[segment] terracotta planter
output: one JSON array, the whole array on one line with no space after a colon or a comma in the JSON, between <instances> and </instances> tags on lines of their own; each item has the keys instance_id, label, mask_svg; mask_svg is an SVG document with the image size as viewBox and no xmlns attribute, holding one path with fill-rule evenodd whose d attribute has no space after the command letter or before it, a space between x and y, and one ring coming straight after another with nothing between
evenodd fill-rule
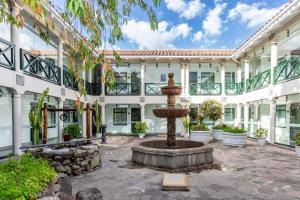
<instances>
[{"instance_id":1,"label":"terracotta planter","mask_svg":"<svg viewBox=\"0 0 300 200\"><path fill-rule=\"evenodd\" d=\"M64 142L72 141L71 140L71 135L63 135Z\"/></svg>"},{"instance_id":2,"label":"terracotta planter","mask_svg":"<svg viewBox=\"0 0 300 200\"><path fill-rule=\"evenodd\" d=\"M227 146L244 147L245 147L246 143L247 135L245 134L235 133L223 132L223 144Z\"/></svg>"},{"instance_id":3,"label":"terracotta planter","mask_svg":"<svg viewBox=\"0 0 300 200\"><path fill-rule=\"evenodd\" d=\"M223 140L223 130L212 130L212 135L214 140Z\"/></svg>"},{"instance_id":4,"label":"terracotta planter","mask_svg":"<svg viewBox=\"0 0 300 200\"><path fill-rule=\"evenodd\" d=\"M208 143L208 142L212 141L213 137L212 139L212 135L211 131L191 131L190 134L190 139L193 141L199 141L204 143Z\"/></svg>"},{"instance_id":5,"label":"terracotta planter","mask_svg":"<svg viewBox=\"0 0 300 200\"><path fill-rule=\"evenodd\" d=\"M259 138L257 139L258 145L262 145L261 146L265 145L266 141L266 138Z\"/></svg>"},{"instance_id":6,"label":"terracotta planter","mask_svg":"<svg viewBox=\"0 0 300 200\"><path fill-rule=\"evenodd\" d=\"M297 157L300 157L300 146L298 145L296 145L295 148L295 150Z\"/></svg>"}]
</instances>

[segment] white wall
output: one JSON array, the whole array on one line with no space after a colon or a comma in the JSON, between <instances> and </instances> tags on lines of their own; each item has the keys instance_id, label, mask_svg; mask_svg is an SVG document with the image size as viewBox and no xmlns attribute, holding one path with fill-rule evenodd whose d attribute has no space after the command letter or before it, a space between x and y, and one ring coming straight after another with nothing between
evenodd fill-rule
<instances>
[{"instance_id":1,"label":"white wall","mask_svg":"<svg viewBox=\"0 0 300 200\"><path fill-rule=\"evenodd\" d=\"M1 91L3 92L1 97L0 98L0 143L0 147L4 147L11 146L12 144L12 138L13 140L12 131L13 126L12 121L12 98L11 93L10 93L4 88L0 87Z\"/></svg>"}]
</instances>

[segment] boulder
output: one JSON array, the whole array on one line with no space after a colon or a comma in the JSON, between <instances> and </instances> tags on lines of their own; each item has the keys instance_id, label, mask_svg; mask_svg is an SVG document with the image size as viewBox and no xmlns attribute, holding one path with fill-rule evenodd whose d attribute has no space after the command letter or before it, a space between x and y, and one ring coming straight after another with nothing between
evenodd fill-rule
<instances>
[{"instance_id":1,"label":"boulder","mask_svg":"<svg viewBox=\"0 0 300 200\"><path fill-rule=\"evenodd\" d=\"M63 173L59 173L58 175L57 182L60 186L60 192L64 192L63 193L72 195L72 186L70 178L68 177L69 176Z\"/></svg>"},{"instance_id":2,"label":"boulder","mask_svg":"<svg viewBox=\"0 0 300 200\"><path fill-rule=\"evenodd\" d=\"M87 188L89 189L82 190L77 192L76 195L76 200L103 200L103 197L100 191L96 188Z\"/></svg>"}]
</instances>

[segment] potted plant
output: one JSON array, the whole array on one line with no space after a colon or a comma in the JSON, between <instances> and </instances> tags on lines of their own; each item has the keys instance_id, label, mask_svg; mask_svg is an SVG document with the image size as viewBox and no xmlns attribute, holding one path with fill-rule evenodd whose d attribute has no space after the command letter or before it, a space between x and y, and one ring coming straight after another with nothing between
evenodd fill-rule
<instances>
[{"instance_id":1,"label":"potted plant","mask_svg":"<svg viewBox=\"0 0 300 200\"><path fill-rule=\"evenodd\" d=\"M138 122L135 124L135 128L137 132L140 139L144 138L146 130L148 129L148 127L146 123L147 122Z\"/></svg>"},{"instance_id":2,"label":"potted plant","mask_svg":"<svg viewBox=\"0 0 300 200\"><path fill-rule=\"evenodd\" d=\"M219 123L221 124L216 125L212 127L212 135L215 141L216 140L223 140L223 129L227 127L225 124Z\"/></svg>"},{"instance_id":3,"label":"potted plant","mask_svg":"<svg viewBox=\"0 0 300 200\"><path fill-rule=\"evenodd\" d=\"M265 145L267 136L268 134L268 130L264 128L259 128L256 130L256 134L255 136L257 137L257 141L259 145Z\"/></svg>"},{"instance_id":4,"label":"potted plant","mask_svg":"<svg viewBox=\"0 0 300 200\"><path fill-rule=\"evenodd\" d=\"M96 100L94 104L95 110L95 114L93 118L93 122L96 129L96 138L101 138L100 128L101 126L102 121L101 119L101 115L99 111L99 107L98 100Z\"/></svg>"},{"instance_id":5,"label":"potted plant","mask_svg":"<svg viewBox=\"0 0 300 200\"><path fill-rule=\"evenodd\" d=\"M41 95L37 104L37 106L35 110L31 110L29 113L29 122L32 128L33 134L33 144L35 145L39 144L40 138L40 129L41 129L43 125L43 121L42 112L41 112L44 100L44 98L48 95L49 89L48 87L47 89L43 91Z\"/></svg>"},{"instance_id":6,"label":"potted plant","mask_svg":"<svg viewBox=\"0 0 300 200\"><path fill-rule=\"evenodd\" d=\"M244 133L247 132L243 129L235 127L227 127L223 129L223 144L229 146L244 147L246 144L247 135Z\"/></svg>"},{"instance_id":7,"label":"potted plant","mask_svg":"<svg viewBox=\"0 0 300 200\"><path fill-rule=\"evenodd\" d=\"M297 132L295 135L295 148L296 154L299 158L300 156L300 132Z\"/></svg>"},{"instance_id":8,"label":"potted plant","mask_svg":"<svg viewBox=\"0 0 300 200\"><path fill-rule=\"evenodd\" d=\"M197 116L197 124L191 126L190 139L194 141L206 142L205 143L212 141L211 132L206 126L203 122L203 121L205 118L205 112L204 107L200 105L198 109Z\"/></svg>"},{"instance_id":9,"label":"potted plant","mask_svg":"<svg viewBox=\"0 0 300 200\"><path fill-rule=\"evenodd\" d=\"M207 100L203 102L206 107L206 112L208 119L209 119L214 122L213 123L214 128L212 128L212 135L214 140L222 140L223 131L220 131L218 126L214 126L216 121L221 119L222 113L222 104L215 100ZM219 126L222 127L222 125Z\"/></svg>"},{"instance_id":10,"label":"potted plant","mask_svg":"<svg viewBox=\"0 0 300 200\"><path fill-rule=\"evenodd\" d=\"M182 136L187 137L188 137L189 133L190 118L191 117L187 116L182 118L183 128L183 132Z\"/></svg>"},{"instance_id":11,"label":"potted plant","mask_svg":"<svg viewBox=\"0 0 300 200\"><path fill-rule=\"evenodd\" d=\"M78 139L80 137L80 133L81 129L79 125L77 124L69 124L68 126L64 128L63 133L63 137L65 142L70 141L72 139Z\"/></svg>"}]
</instances>

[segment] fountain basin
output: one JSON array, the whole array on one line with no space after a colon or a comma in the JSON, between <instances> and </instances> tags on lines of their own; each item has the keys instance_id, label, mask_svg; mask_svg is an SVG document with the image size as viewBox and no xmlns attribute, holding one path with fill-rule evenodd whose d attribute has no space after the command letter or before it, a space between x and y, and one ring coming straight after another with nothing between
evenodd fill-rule
<instances>
[{"instance_id":1,"label":"fountain basin","mask_svg":"<svg viewBox=\"0 0 300 200\"><path fill-rule=\"evenodd\" d=\"M213 157L212 153L213 149L205 146L202 142L198 142L189 140L176 140L176 147L172 149L168 148L165 140L150 140L148 141L143 141L132 147L132 162L135 163L156 168L172 169L189 168L195 167L207 164L211 164L213 161Z\"/></svg>"},{"instance_id":2,"label":"fountain basin","mask_svg":"<svg viewBox=\"0 0 300 200\"><path fill-rule=\"evenodd\" d=\"M153 109L153 113L156 114L154 115L160 118L166 118L170 117L175 118L180 118L184 117L188 115L190 110L185 108L156 108L158 109Z\"/></svg>"},{"instance_id":3,"label":"fountain basin","mask_svg":"<svg viewBox=\"0 0 300 200\"><path fill-rule=\"evenodd\" d=\"M175 95L180 95L182 91L182 88L178 86L164 86L166 87L161 87L161 93L164 95L174 96Z\"/></svg>"}]
</instances>

